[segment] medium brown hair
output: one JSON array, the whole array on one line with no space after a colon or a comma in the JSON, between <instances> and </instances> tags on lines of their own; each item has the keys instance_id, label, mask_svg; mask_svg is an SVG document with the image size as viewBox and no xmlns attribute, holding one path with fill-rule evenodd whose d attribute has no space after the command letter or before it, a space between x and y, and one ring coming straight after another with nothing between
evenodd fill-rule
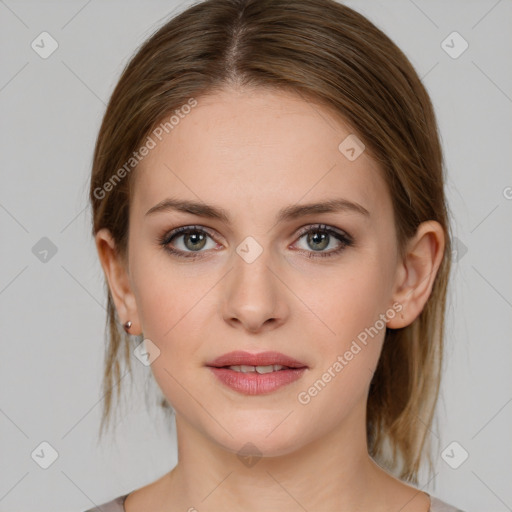
<instances>
[{"instance_id":1,"label":"medium brown hair","mask_svg":"<svg viewBox=\"0 0 512 512\"><path fill-rule=\"evenodd\" d=\"M136 166L108 188L104 185L125 165L158 123L188 102L231 85L285 90L300 94L305 99L325 106L341 117L363 142L383 173L393 204L398 249L403 257L406 243L423 221L437 220L445 230L445 252L429 298L420 316L408 326L400 329L387 329L380 359L371 383L367 404L367 436L369 453L376 461L402 479L417 483L417 474L426 452L431 470L428 436L438 396L442 363L446 296L450 267L451 241L444 190L443 159L433 107L424 86L405 54L380 30L361 14L332 0L208 0L192 6L166 23L143 44L125 68L108 104L96 143L90 186L94 235L102 228L109 228L119 254L127 262L128 215ZM103 382L104 404L100 435L113 409L114 387L120 397L120 382L123 364L131 372L129 339L120 328L110 290L105 286L108 295L107 342ZM164 399L161 406L170 408Z\"/></svg>"}]
</instances>

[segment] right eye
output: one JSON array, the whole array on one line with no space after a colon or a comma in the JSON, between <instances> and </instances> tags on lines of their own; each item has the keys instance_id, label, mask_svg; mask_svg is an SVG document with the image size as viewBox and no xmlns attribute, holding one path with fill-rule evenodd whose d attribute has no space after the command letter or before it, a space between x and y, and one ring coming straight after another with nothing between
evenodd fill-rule
<instances>
[{"instance_id":1,"label":"right eye","mask_svg":"<svg viewBox=\"0 0 512 512\"><path fill-rule=\"evenodd\" d=\"M160 243L164 248L168 252L179 257L190 258L197 258L203 249L207 246L208 238L212 239L212 245L209 249L215 248L216 244L209 233L202 228L194 226L184 226L175 229L167 233L160 239Z\"/></svg>"}]
</instances>

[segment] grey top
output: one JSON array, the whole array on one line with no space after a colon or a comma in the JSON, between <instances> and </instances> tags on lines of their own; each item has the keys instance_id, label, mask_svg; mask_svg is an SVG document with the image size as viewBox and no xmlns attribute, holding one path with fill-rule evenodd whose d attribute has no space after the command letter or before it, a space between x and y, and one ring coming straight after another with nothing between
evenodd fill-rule
<instances>
[{"instance_id":1,"label":"grey top","mask_svg":"<svg viewBox=\"0 0 512 512\"><path fill-rule=\"evenodd\" d=\"M84 512L125 512L124 506L124 502L129 494L125 494L114 499L95 508L89 509ZM433 496L429 495L431 502L431 506L429 512L465 512Z\"/></svg>"}]
</instances>

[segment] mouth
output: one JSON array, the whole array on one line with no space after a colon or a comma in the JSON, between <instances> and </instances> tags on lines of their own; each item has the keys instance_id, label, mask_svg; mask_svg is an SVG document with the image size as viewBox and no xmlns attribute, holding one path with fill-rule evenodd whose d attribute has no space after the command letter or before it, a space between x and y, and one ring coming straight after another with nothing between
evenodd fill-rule
<instances>
[{"instance_id":1,"label":"mouth","mask_svg":"<svg viewBox=\"0 0 512 512\"><path fill-rule=\"evenodd\" d=\"M257 354L252 354L240 351L235 351L224 355L206 364L221 383L235 391L245 395L257 395L270 393L301 378L309 366L293 358L277 352L265 352Z\"/></svg>"},{"instance_id":2,"label":"mouth","mask_svg":"<svg viewBox=\"0 0 512 512\"><path fill-rule=\"evenodd\" d=\"M273 365L266 365L264 366L260 365L256 366L248 365L237 365L218 367L216 368L225 368L236 372L245 373L252 373L265 374L278 371L287 370L291 369L291 367L275 364Z\"/></svg>"}]
</instances>

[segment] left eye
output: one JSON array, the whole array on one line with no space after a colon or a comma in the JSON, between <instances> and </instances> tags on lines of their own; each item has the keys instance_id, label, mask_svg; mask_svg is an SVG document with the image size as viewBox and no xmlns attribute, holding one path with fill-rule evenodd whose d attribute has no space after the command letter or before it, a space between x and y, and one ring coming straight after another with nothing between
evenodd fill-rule
<instances>
[{"instance_id":1,"label":"left eye","mask_svg":"<svg viewBox=\"0 0 512 512\"><path fill-rule=\"evenodd\" d=\"M328 256L339 253L346 247L352 245L352 240L346 235L324 225L309 227L305 232L304 230L298 240L304 239L307 246L304 250L313 253L307 257L324 256ZM337 247L331 247L331 251L325 251L334 241L338 242Z\"/></svg>"}]
</instances>

